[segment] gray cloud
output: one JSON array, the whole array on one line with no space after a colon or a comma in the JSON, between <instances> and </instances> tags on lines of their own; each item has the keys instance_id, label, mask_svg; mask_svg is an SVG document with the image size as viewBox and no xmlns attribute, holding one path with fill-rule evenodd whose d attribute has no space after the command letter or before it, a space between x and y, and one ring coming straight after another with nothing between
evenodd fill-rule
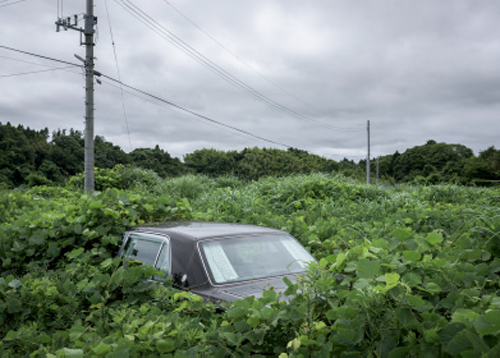
<instances>
[{"instance_id":1,"label":"gray cloud","mask_svg":"<svg viewBox=\"0 0 500 358\"><path fill-rule=\"evenodd\" d=\"M491 145L499 146L500 64L500 2L462 0L453 2L417 1L326 1L305 2L296 0L214 1L207 3L192 0L133 2L162 26L218 66L259 93L304 117L299 119L284 114L229 83L171 43L136 19L120 5L128 2L108 0L109 22L104 1L97 2L95 12L99 19L96 50L96 66L102 72L117 79L117 65L124 82L200 114L271 140L339 159L345 156L358 160L366 154L366 121L372 122L372 155L384 155L426 143L427 139L464 144L477 152ZM157 145L178 157L205 147L227 150L273 145L218 126L127 89L123 93L115 83L103 79L103 84L96 87L96 132L126 150ZM0 49L0 121L38 128L71 128L83 130L83 78L80 70L62 70L15 76L11 75L63 66L48 61ZM29 0L0 9L2 40L0 44L77 63L72 54L84 55L76 31L55 32L56 2L51 0ZM64 15L80 14L85 10L83 4L64 1ZM111 31L115 41L112 47Z\"/></svg>"}]
</instances>

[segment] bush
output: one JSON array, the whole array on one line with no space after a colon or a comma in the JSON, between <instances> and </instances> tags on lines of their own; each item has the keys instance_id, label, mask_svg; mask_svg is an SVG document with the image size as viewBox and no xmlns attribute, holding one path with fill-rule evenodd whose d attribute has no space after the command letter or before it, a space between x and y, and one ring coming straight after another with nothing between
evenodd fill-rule
<instances>
[{"instance_id":1,"label":"bush","mask_svg":"<svg viewBox=\"0 0 500 358\"><path fill-rule=\"evenodd\" d=\"M39 187L0 191L0 355L7 356L220 356L268 355L281 357L334 356L500 356L500 305L498 289L500 220L500 190L469 188L454 185L404 186L384 189L358 184L344 178L325 175L262 179L253 183L192 177L162 182L151 190L142 190L136 185L133 190L106 189L93 195L83 195L78 191L54 187ZM176 291L172 287L152 285L147 279L155 273L151 268L132 264L126 271L115 255L126 228L145 222L192 219L254 223L285 229L306 245L318 260L297 283L287 282L287 303L272 289L264 292L262 298L248 298L224 305L227 311L217 314L214 306L187 292Z\"/></svg>"},{"instance_id":2,"label":"bush","mask_svg":"<svg viewBox=\"0 0 500 358\"><path fill-rule=\"evenodd\" d=\"M95 190L99 191L103 191L110 188L123 189L132 189L136 188L143 189L153 187L161 182L161 178L153 171L134 167L124 166L120 164L111 169L101 168L95 168L94 175L94 182ZM67 184L68 187L83 190L84 186L84 173L80 173L70 178Z\"/></svg>"}]
</instances>

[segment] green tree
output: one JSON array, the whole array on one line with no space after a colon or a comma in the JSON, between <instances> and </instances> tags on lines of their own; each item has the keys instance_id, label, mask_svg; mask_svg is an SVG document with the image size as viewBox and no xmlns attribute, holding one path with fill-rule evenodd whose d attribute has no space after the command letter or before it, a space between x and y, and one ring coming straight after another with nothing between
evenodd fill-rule
<instances>
[{"instance_id":1,"label":"green tree","mask_svg":"<svg viewBox=\"0 0 500 358\"><path fill-rule=\"evenodd\" d=\"M218 176L232 174L235 172L236 166L236 162L238 157L237 152L226 152L214 149L208 149L197 150L184 156L184 162L186 166L190 168L196 173L204 174L210 176Z\"/></svg>"},{"instance_id":2,"label":"green tree","mask_svg":"<svg viewBox=\"0 0 500 358\"><path fill-rule=\"evenodd\" d=\"M136 149L130 153L131 162L134 165L144 169L150 169L154 171L162 177L170 177L180 175L185 173L188 171L178 158L172 158L169 153L162 150L157 144L154 149L144 148L140 148Z\"/></svg>"},{"instance_id":3,"label":"green tree","mask_svg":"<svg viewBox=\"0 0 500 358\"><path fill-rule=\"evenodd\" d=\"M437 143L430 139L425 145L411 148L407 150L396 158L393 162L392 170L395 180L406 182L411 181L418 176L426 178L432 175L432 181L449 181L453 178L460 178L465 176L464 167L467 159L473 157L472 150L462 145L456 144Z\"/></svg>"},{"instance_id":4,"label":"green tree","mask_svg":"<svg viewBox=\"0 0 500 358\"><path fill-rule=\"evenodd\" d=\"M51 142L52 146L52 150L48 158L59 167L64 176L71 176L83 171L84 157L84 140L81 132L71 129L69 135L67 135L65 130L60 130L53 132L53 137Z\"/></svg>"},{"instance_id":5,"label":"green tree","mask_svg":"<svg viewBox=\"0 0 500 358\"><path fill-rule=\"evenodd\" d=\"M16 186L27 183L29 175L35 173L43 161L47 158L50 151L50 145L47 143L48 129L46 128L40 131L33 130L20 125L16 127L8 123L4 125L0 122L0 180L7 186Z\"/></svg>"},{"instance_id":6,"label":"green tree","mask_svg":"<svg viewBox=\"0 0 500 358\"><path fill-rule=\"evenodd\" d=\"M119 164L125 165L131 163L131 158L118 146L114 145L110 142L106 141L104 137L100 136L96 136L94 141L95 151L95 166L101 168L112 168Z\"/></svg>"},{"instance_id":7,"label":"green tree","mask_svg":"<svg viewBox=\"0 0 500 358\"><path fill-rule=\"evenodd\" d=\"M500 180L500 150L496 150L494 146L490 146L490 147L483 151L479 153L478 157L472 157L466 162L465 171L467 177L473 180L480 181L485 181Z\"/></svg>"}]
</instances>

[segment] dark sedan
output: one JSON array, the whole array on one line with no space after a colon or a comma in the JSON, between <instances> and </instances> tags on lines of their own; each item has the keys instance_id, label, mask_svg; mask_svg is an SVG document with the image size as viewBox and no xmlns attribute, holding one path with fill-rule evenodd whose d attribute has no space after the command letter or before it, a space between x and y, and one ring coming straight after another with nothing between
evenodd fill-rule
<instances>
[{"instance_id":1,"label":"dark sedan","mask_svg":"<svg viewBox=\"0 0 500 358\"><path fill-rule=\"evenodd\" d=\"M308 263L315 260L297 240L284 231L254 225L196 222L176 222L152 226L138 227L126 232L119 255L153 266L163 272L164 276L172 279L175 287L189 290L213 302L237 300L249 296L261 297L263 289L272 288L280 293L286 289L283 277L287 277L294 281L296 276L305 272Z\"/></svg>"}]
</instances>

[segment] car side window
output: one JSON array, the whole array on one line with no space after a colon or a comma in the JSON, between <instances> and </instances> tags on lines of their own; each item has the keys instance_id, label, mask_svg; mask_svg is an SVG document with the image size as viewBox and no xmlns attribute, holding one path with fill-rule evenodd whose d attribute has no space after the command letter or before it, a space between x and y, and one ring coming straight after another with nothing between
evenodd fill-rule
<instances>
[{"instance_id":1,"label":"car side window","mask_svg":"<svg viewBox=\"0 0 500 358\"><path fill-rule=\"evenodd\" d=\"M154 266L165 272L170 272L170 250L168 238L142 233L130 233L127 244L125 248L125 256L131 259L136 260L148 265Z\"/></svg>"}]
</instances>

